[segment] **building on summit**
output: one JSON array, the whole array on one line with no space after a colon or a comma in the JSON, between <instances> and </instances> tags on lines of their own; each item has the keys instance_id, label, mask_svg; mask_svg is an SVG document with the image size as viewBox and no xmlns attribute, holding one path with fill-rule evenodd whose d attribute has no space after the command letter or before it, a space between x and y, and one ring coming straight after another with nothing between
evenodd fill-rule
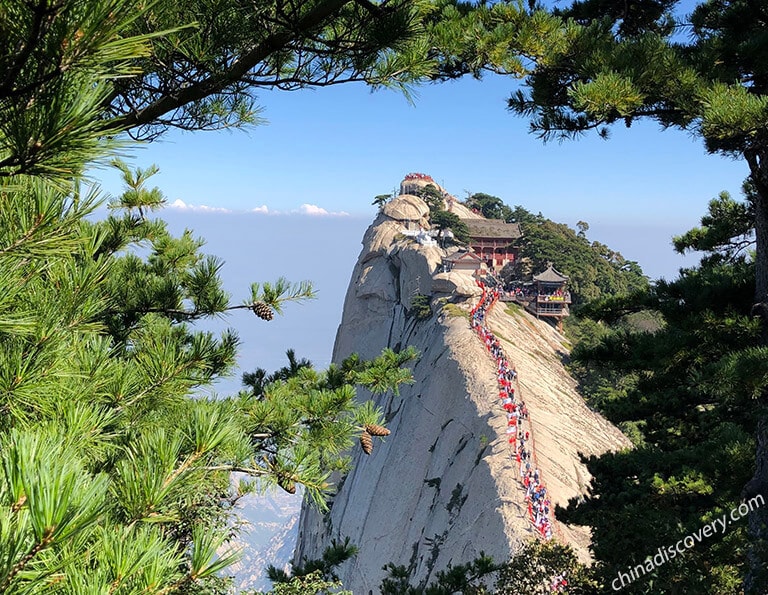
<instances>
[{"instance_id":1,"label":"building on summit","mask_svg":"<svg viewBox=\"0 0 768 595\"><path fill-rule=\"evenodd\" d=\"M421 173L408 173L400 184L400 194L418 195L421 190L428 185L432 185L439 190L444 191L434 180L430 175Z\"/></svg>"},{"instance_id":2,"label":"building on summit","mask_svg":"<svg viewBox=\"0 0 768 595\"><path fill-rule=\"evenodd\" d=\"M472 219L461 219L467 225L471 239L470 247L480 258L490 270L500 270L504 265L514 262L517 257L518 248L513 245L522 235L519 223L507 223L503 221L480 218Z\"/></svg>"}]
</instances>

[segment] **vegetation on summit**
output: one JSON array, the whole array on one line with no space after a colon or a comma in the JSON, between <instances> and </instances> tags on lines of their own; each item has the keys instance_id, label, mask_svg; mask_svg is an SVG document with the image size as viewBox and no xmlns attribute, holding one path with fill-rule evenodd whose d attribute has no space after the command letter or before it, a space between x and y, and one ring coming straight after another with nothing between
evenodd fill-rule
<instances>
[{"instance_id":1,"label":"vegetation on summit","mask_svg":"<svg viewBox=\"0 0 768 595\"><path fill-rule=\"evenodd\" d=\"M648 288L648 281L637 262L627 260L618 252L599 242L590 242L586 237L587 224L582 221L578 233L565 224L556 223L539 213L535 215L521 206L509 207L498 197L483 193L474 193L464 201L464 205L479 212L486 218L519 223L522 231L522 236L515 244L519 251L517 260L504 267L499 274L506 283L531 281L532 276L546 269L549 263L553 263L558 270L569 277L568 286L576 305L605 297L631 294Z\"/></svg>"},{"instance_id":2,"label":"vegetation on summit","mask_svg":"<svg viewBox=\"0 0 768 595\"><path fill-rule=\"evenodd\" d=\"M535 215L517 205L511 212L510 219L520 223L524 235L519 242L519 259L510 273L519 279L530 279L531 275L545 270L549 262L555 263L557 269L569 277L568 286L575 304L581 304L603 297L629 294L648 288L648 281L637 262L627 260L618 252L599 242L589 242L584 233L578 233L566 225L553 222L540 214Z\"/></svg>"}]
</instances>

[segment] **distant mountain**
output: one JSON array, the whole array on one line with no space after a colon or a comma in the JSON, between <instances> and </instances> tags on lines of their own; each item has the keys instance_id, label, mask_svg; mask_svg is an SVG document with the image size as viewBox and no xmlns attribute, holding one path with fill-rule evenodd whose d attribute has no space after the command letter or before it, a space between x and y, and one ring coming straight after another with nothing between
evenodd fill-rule
<instances>
[{"instance_id":1,"label":"distant mountain","mask_svg":"<svg viewBox=\"0 0 768 595\"><path fill-rule=\"evenodd\" d=\"M292 495L278 490L263 496L251 496L244 498L239 507L242 529L237 539L230 544L242 550L241 562L227 569L235 576L235 585L238 590L253 589L265 591L271 589L271 582L266 578L265 571L269 564L287 569L296 543L296 527L301 507L301 494Z\"/></svg>"}]
</instances>

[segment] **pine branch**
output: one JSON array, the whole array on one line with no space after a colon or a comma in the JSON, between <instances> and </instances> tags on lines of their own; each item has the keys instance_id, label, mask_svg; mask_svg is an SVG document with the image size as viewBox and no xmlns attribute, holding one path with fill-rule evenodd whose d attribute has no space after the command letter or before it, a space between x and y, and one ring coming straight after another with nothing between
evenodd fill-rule
<instances>
[{"instance_id":1,"label":"pine branch","mask_svg":"<svg viewBox=\"0 0 768 595\"><path fill-rule=\"evenodd\" d=\"M50 546L53 541L53 535L55 531L55 527L51 527L47 529L43 539L38 543L23 557L13 566L3 582L0 585L0 592L4 592L10 586L14 579L34 558L34 557L44 549Z\"/></svg>"},{"instance_id":2,"label":"pine branch","mask_svg":"<svg viewBox=\"0 0 768 595\"><path fill-rule=\"evenodd\" d=\"M32 26L26 39L21 48L18 49L11 65L7 68L5 77L0 86L0 96L4 99L12 99L23 96L35 89L41 87L46 83L61 75L60 60L53 70L24 86L16 88L14 84L27 63L30 57L43 41L46 34L55 18L64 8L64 3L50 4L46 1L42 1L31 7L34 14Z\"/></svg>"},{"instance_id":3,"label":"pine branch","mask_svg":"<svg viewBox=\"0 0 768 595\"><path fill-rule=\"evenodd\" d=\"M286 28L270 35L241 57L225 70L209 76L197 83L181 89L172 95L168 94L142 109L107 121L104 126L105 132L113 132L150 124L154 122L163 115L179 109L185 105L205 98L218 92L241 79L255 66L283 48L299 33L310 30L320 24L350 2L350 0L324 0L295 23L292 29ZM104 104L105 109L109 108L109 104Z\"/></svg>"}]
</instances>

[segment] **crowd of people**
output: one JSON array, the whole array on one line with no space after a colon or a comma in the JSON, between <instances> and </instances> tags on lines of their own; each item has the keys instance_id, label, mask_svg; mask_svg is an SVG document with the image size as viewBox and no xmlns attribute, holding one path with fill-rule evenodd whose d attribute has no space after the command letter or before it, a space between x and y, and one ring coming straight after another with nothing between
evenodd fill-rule
<instances>
[{"instance_id":1,"label":"crowd of people","mask_svg":"<svg viewBox=\"0 0 768 595\"><path fill-rule=\"evenodd\" d=\"M433 178L429 175L421 173L413 172L415 173L410 173L405 176L404 180L420 180L434 183Z\"/></svg>"},{"instance_id":2,"label":"crowd of people","mask_svg":"<svg viewBox=\"0 0 768 595\"><path fill-rule=\"evenodd\" d=\"M564 301L566 300L570 301L570 293L561 289L557 289L549 293L540 293L539 295L544 297L545 301Z\"/></svg>"},{"instance_id":3,"label":"crowd of people","mask_svg":"<svg viewBox=\"0 0 768 595\"><path fill-rule=\"evenodd\" d=\"M512 287L506 291L507 295L514 298L518 300L526 300L535 297L535 289L529 286L516 286Z\"/></svg>"},{"instance_id":4,"label":"crowd of people","mask_svg":"<svg viewBox=\"0 0 768 595\"><path fill-rule=\"evenodd\" d=\"M477 305L471 310L470 321L471 326L496 362L497 370L498 396L507 418L507 431L508 441L512 448L513 456L519 468L520 478L525 490L525 499L530 520L541 537L550 540L553 531L552 504L545 484L537 467L530 427L528 409L515 390L519 389L516 370L506 357L499 341L485 324L487 314L500 297L499 287L488 288L480 279L477 283L482 290L481 298Z\"/></svg>"}]
</instances>

